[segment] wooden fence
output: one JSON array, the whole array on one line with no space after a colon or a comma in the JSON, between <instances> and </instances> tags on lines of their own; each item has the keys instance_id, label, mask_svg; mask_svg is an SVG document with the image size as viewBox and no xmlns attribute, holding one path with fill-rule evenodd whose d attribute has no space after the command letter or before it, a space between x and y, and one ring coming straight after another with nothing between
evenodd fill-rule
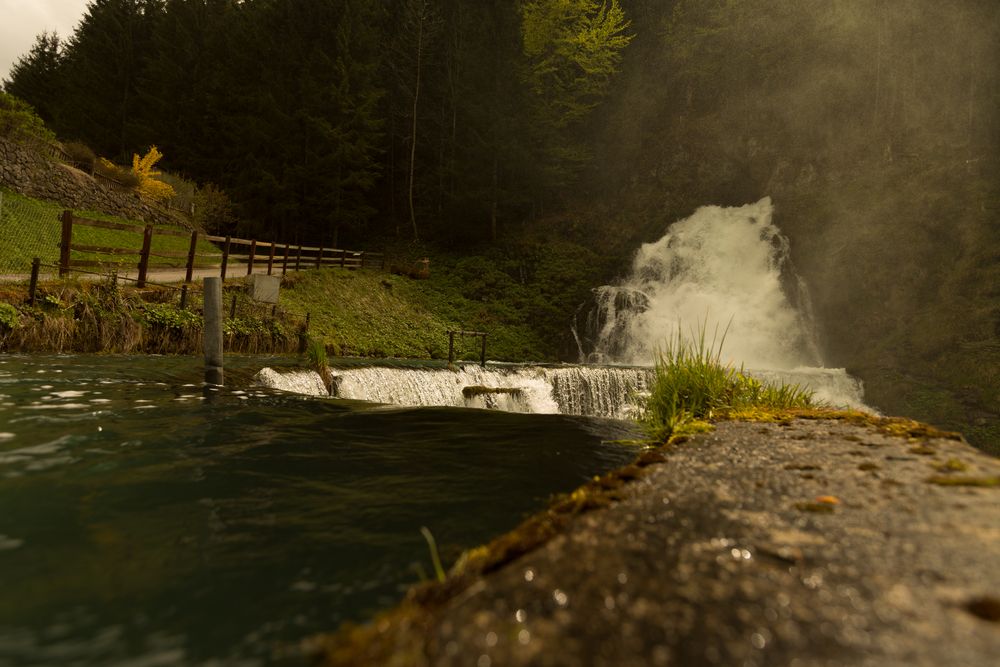
<instances>
[{"instance_id":1,"label":"wooden fence","mask_svg":"<svg viewBox=\"0 0 1000 667\"><path fill-rule=\"evenodd\" d=\"M144 288L150 268L164 268L151 265L151 258L185 259L185 282L192 282L194 269L218 269L224 282L228 274L245 271L245 275L251 275L256 267L262 269L265 264L268 276L280 269L282 276L289 271L335 266L348 269L369 268L386 269L384 253L295 245L201 234L196 231L187 232L148 225L142 226L80 218L67 209L62 215L62 228L60 245L59 276L65 276L74 268L107 267L108 261L72 259L72 251L109 256L139 256L137 286ZM130 232L141 234L141 242L132 247L93 246L73 243L73 226L83 226ZM187 252L152 251L153 235L175 236L189 238L189 248ZM197 248L199 241L211 242L221 247L221 253L198 253ZM196 263L206 259L220 260L219 264Z\"/></svg>"}]
</instances>

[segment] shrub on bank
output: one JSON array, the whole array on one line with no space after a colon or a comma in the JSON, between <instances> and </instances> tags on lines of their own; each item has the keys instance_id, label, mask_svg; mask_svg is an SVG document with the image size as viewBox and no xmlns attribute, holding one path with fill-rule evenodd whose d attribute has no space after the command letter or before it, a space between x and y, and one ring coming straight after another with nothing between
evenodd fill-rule
<instances>
[{"instance_id":1,"label":"shrub on bank","mask_svg":"<svg viewBox=\"0 0 1000 667\"><path fill-rule=\"evenodd\" d=\"M63 143L63 149L73 166L88 173L93 173L97 159L97 156L91 148L82 142L76 141Z\"/></svg>"},{"instance_id":2,"label":"shrub on bank","mask_svg":"<svg viewBox=\"0 0 1000 667\"><path fill-rule=\"evenodd\" d=\"M192 297L190 307L182 310L176 302L177 292L169 290L130 290L109 280L99 283L68 281L46 284L41 287L34 307L0 304L0 346L7 350L21 352L145 353L198 354L202 348L203 319L199 303ZM300 345L296 325L281 315L270 317L270 309L251 302L242 294L238 317L225 320L226 351L243 353L283 353L296 351Z\"/></svg>"}]
</instances>

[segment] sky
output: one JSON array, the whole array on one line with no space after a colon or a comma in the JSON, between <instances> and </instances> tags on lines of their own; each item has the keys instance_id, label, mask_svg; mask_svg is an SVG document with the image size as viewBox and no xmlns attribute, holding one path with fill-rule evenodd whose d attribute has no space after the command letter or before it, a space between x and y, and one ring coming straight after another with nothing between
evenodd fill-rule
<instances>
[{"instance_id":1,"label":"sky","mask_svg":"<svg viewBox=\"0 0 1000 667\"><path fill-rule=\"evenodd\" d=\"M18 58L30 49L37 35L44 31L55 31L63 38L69 38L84 13L89 0L0 0L0 79L8 77L10 68Z\"/></svg>"}]
</instances>

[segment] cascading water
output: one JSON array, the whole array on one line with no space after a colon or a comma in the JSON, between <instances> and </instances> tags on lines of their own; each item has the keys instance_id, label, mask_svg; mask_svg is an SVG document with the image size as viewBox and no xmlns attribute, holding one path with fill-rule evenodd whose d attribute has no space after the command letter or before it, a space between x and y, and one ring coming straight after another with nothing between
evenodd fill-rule
<instances>
[{"instance_id":1,"label":"cascading water","mask_svg":"<svg viewBox=\"0 0 1000 667\"><path fill-rule=\"evenodd\" d=\"M361 366L334 370L333 396L405 406L452 406L496 409L516 412L557 413L622 418L635 416L639 398L650 386L657 348L679 334L686 337L702 328L714 350L721 342L724 360L763 380L798 384L813 390L817 399L835 406L863 407L861 384L842 369L823 369L815 340L807 292L790 263L788 241L772 222L772 203L768 197L754 204L735 208L705 207L670 227L663 239L640 247L629 276L617 285L595 288L596 305L583 332L575 331L585 365L552 367L490 364L487 368L468 366L455 370L421 367ZM267 386L303 393L327 394L319 378L263 372L256 379Z\"/></svg>"},{"instance_id":2,"label":"cascading water","mask_svg":"<svg viewBox=\"0 0 1000 667\"><path fill-rule=\"evenodd\" d=\"M584 342L593 346L584 362L651 365L657 349L679 332L684 336L703 327L710 342L716 330L720 338L725 333L723 353L727 360L750 368L779 369L821 365L808 318L798 306L803 300L800 284L791 267L788 242L772 222L772 206L769 197L754 204L734 208L702 207L688 218L673 224L662 238L639 248L629 275L619 284L600 287L595 290L596 307L589 316Z\"/></svg>"},{"instance_id":3,"label":"cascading water","mask_svg":"<svg viewBox=\"0 0 1000 667\"><path fill-rule=\"evenodd\" d=\"M688 218L674 223L660 240L640 247L628 276L618 284L594 289L596 303L582 332L577 332L583 362L653 365L658 350L677 336L690 339L704 334L707 345L721 346L723 361L742 367L762 379L795 383L814 389L817 399L839 406L863 407L861 384L841 369L825 369L817 349L807 290L790 262L788 241L772 222L773 208L770 197L742 207L703 206Z\"/></svg>"},{"instance_id":4,"label":"cascading water","mask_svg":"<svg viewBox=\"0 0 1000 667\"><path fill-rule=\"evenodd\" d=\"M404 406L448 406L482 408L529 413L555 413L616 418L628 418L635 413L636 396L647 390L653 373L649 368L564 366L560 367L493 365L487 368L467 365L456 370L403 367L368 366L333 370L333 396ZM265 369L254 378L259 384L287 391L317 395L327 394L318 375L311 371L286 373ZM303 379L310 374L315 375L315 380Z\"/></svg>"}]
</instances>

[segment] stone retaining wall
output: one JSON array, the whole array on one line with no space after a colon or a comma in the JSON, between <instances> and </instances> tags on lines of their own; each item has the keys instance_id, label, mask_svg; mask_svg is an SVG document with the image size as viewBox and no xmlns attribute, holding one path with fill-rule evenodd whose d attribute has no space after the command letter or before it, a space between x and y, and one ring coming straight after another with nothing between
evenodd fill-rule
<instances>
[{"instance_id":1,"label":"stone retaining wall","mask_svg":"<svg viewBox=\"0 0 1000 667\"><path fill-rule=\"evenodd\" d=\"M177 224L182 222L176 216L151 205L142 199L136 192L113 189L100 184L90 175L70 166L44 156L31 147L0 137L0 184L26 196L57 202L67 208L77 210L95 210L108 214L151 223Z\"/></svg>"}]
</instances>

